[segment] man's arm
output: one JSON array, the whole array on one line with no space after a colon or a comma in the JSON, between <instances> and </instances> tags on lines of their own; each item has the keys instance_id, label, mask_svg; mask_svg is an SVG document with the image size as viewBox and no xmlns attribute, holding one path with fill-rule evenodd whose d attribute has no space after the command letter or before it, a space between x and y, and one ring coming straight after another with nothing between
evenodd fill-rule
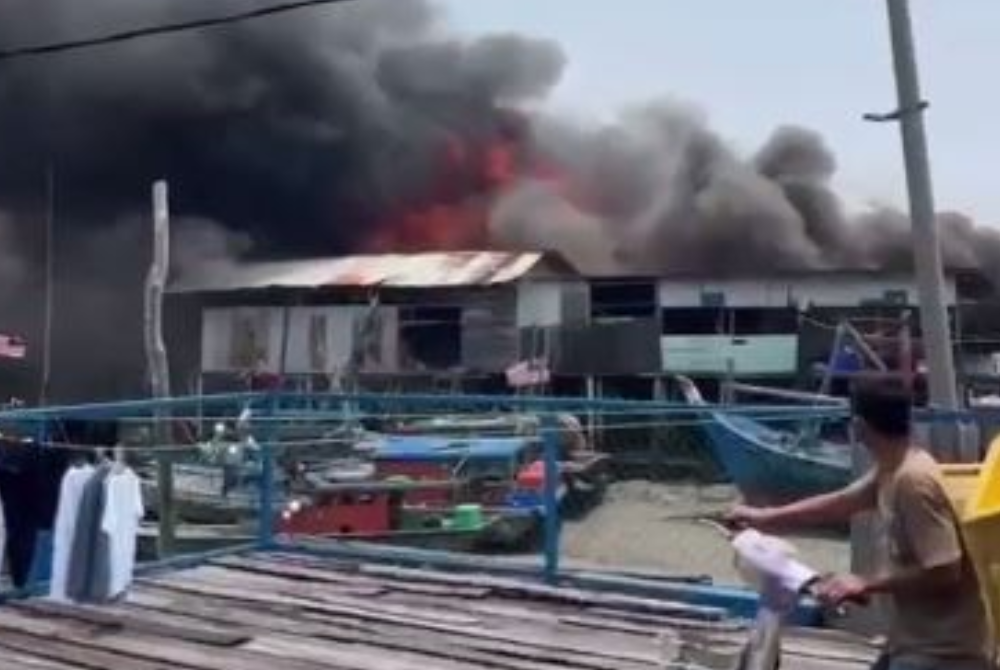
<instances>
[{"instance_id":1,"label":"man's arm","mask_svg":"<svg viewBox=\"0 0 1000 670\"><path fill-rule=\"evenodd\" d=\"M872 594L882 593L886 594L911 593L949 593L961 579L962 569L961 562L957 561L951 564L928 569L920 568L915 568L899 571L894 575L866 580L866 594Z\"/></svg>"},{"instance_id":2,"label":"man's arm","mask_svg":"<svg viewBox=\"0 0 1000 670\"><path fill-rule=\"evenodd\" d=\"M876 503L877 488L876 473L873 468L861 478L842 490L812 497L780 507L764 508L737 507L729 514L729 521L735 525L741 525L765 529L772 529L846 521L857 513L873 509Z\"/></svg>"},{"instance_id":3,"label":"man's arm","mask_svg":"<svg viewBox=\"0 0 1000 670\"><path fill-rule=\"evenodd\" d=\"M898 571L888 576L872 578L859 577L854 575L842 575L830 577L820 581L815 593L821 600L836 607L848 601L866 605L872 595L883 594L917 593L946 595L952 592L956 584L961 578L961 562L956 562L949 565L927 569L918 567Z\"/></svg>"}]
</instances>

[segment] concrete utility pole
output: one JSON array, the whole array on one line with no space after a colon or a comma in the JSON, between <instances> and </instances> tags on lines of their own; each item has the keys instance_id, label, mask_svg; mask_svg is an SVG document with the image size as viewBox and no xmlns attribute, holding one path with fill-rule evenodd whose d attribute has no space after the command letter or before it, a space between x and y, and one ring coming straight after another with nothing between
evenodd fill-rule
<instances>
[{"instance_id":1,"label":"concrete utility pole","mask_svg":"<svg viewBox=\"0 0 1000 670\"><path fill-rule=\"evenodd\" d=\"M925 346L931 404L937 407L950 410L958 409L960 405L956 384L951 337L945 295L943 267L936 222L935 208L923 115L928 105L921 98L908 0L887 0L898 97L898 111L888 115L867 115L867 119L877 121L900 121L908 189L916 274L918 286L922 335Z\"/></svg>"}]
</instances>

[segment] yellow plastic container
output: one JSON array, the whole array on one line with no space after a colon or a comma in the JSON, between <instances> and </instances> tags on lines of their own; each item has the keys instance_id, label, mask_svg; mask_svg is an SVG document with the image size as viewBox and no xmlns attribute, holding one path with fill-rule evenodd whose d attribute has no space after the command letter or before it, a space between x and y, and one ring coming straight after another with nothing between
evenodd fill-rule
<instances>
[{"instance_id":1,"label":"yellow plastic container","mask_svg":"<svg viewBox=\"0 0 1000 670\"><path fill-rule=\"evenodd\" d=\"M980 465L967 466L951 465L944 468L945 487L958 511L966 546L978 575L984 601L989 613L995 643L1000 642L1000 438L993 442L984 462ZM978 474L973 477L972 470L978 470Z\"/></svg>"},{"instance_id":2,"label":"yellow plastic container","mask_svg":"<svg viewBox=\"0 0 1000 670\"><path fill-rule=\"evenodd\" d=\"M964 518L967 504L969 500L974 494L982 468L981 464L976 463L972 464L942 464L941 468L944 487L947 494L960 518Z\"/></svg>"}]
</instances>

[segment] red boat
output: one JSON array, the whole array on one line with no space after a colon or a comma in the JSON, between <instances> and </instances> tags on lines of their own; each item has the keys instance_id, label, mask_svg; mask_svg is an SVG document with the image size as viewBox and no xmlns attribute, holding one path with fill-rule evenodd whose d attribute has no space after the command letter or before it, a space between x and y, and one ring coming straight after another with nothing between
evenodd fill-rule
<instances>
[{"instance_id":1,"label":"red boat","mask_svg":"<svg viewBox=\"0 0 1000 670\"><path fill-rule=\"evenodd\" d=\"M453 497L458 484L452 481L434 481L412 482L391 480L331 485L310 492L309 497L293 499L287 506L278 523L278 532L284 535L388 543L456 551L511 549L522 547L533 534L538 522L536 516L528 510L485 508L477 504L413 504L410 497L428 497L432 492L446 500Z\"/></svg>"}]
</instances>

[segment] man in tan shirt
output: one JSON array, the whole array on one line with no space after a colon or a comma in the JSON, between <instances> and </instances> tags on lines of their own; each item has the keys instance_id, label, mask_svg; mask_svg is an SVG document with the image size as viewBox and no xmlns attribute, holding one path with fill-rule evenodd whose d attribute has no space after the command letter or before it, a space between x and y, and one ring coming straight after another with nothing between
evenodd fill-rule
<instances>
[{"instance_id":1,"label":"man in tan shirt","mask_svg":"<svg viewBox=\"0 0 1000 670\"><path fill-rule=\"evenodd\" d=\"M990 637L986 612L980 596L976 574L964 548L956 516L940 482L938 467L932 456L911 442L911 398L905 392L885 383L863 385L853 394L853 419L856 435L870 452L875 466L847 489L776 508L736 507L729 515L733 525L772 528L847 520L855 513L875 510L879 528L881 571L874 576L842 575L823 580L819 588L821 599L834 606L847 602L866 604L872 596L885 596L890 610L888 645L882 664L891 670L935 670L940 668L977 670L992 667L989 656Z\"/></svg>"}]
</instances>

